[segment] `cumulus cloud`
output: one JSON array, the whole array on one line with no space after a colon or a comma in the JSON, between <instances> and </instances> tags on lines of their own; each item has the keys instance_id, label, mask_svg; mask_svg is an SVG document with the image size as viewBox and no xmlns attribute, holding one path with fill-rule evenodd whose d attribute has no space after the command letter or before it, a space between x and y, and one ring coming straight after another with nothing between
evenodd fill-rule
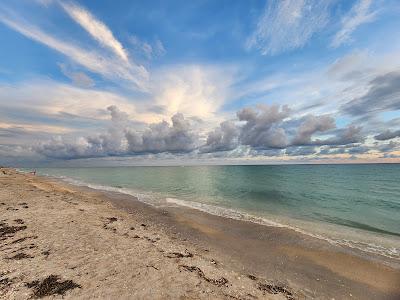
<instances>
[{"instance_id":1,"label":"cumulus cloud","mask_svg":"<svg viewBox=\"0 0 400 300\"><path fill-rule=\"evenodd\" d=\"M238 140L239 130L234 122L229 120L221 123L220 126L215 129L208 134L206 144L202 147L201 152L208 152L227 151L235 149L238 145Z\"/></svg>"},{"instance_id":2,"label":"cumulus cloud","mask_svg":"<svg viewBox=\"0 0 400 300\"><path fill-rule=\"evenodd\" d=\"M371 22L375 19L377 12L371 10L373 0L359 0L351 9L348 14L343 17L342 21L341 28L335 35L331 43L331 46L336 48L347 42L351 41L351 35L357 28L363 24Z\"/></svg>"},{"instance_id":3,"label":"cumulus cloud","mask_svg":"<svg viewBox=\"0 0 400 300\"><path fill-rule=\"evenodd\" d=\"M354 116L360 116L387 111L400 110L400 72L390 72L383 75L379 75L369 82L368 91L362 96L354 99L341 106L344 112Z\"/></svg>"},{"instance_id":4,"label":"cumulus cloud","mask_svg":"<svg viewBox=\"0 0 400 300\"><path fill-rule=\"evenodd\" d=\"M362 128L361 126L357 126L353 124L350 124L350 125L342 129L338 129L336 134L334 137L326 139L327 140L318 140L317 139L316 144L325 145L345 145L364 142L365 138L363 134L362 133Z\"/></svg>"},{"instance_id":5,"label":"cumulus cloud","mask_svg":"<svg viewBox=\"0 0 400 300\"><path fill-rule=\"evenodd\" d=\"M128 151L132 153L142 153L181 152L188 152L196 148L197 134L192 127L191 123L180 112L171 117L172 125L165 121L156 124L152 124L142 133L132 130L128 130L126 133L126 137L128 144Z\"/></svg>"},{"instance_id":6,"label":"cumulus cloud","mask_svg":"<svg viewBox=\"0 0 400 300\"><path fill-rule=\"evenodd\" d=\"M383 141L393 139L397 137L400 137L400 130L393 131L389 130L386 130L386 131L375 136L373 137L377 140Z\"/></svg>"},{"instance_id":7,"label":"cumulus cloud","mask_svg":"<svg viewBox=\"0 0 400 300\"><path fill-rule=\"evenodd\" d=\"M241 128L240 139L241 144L251 146L257 148L284 148L287 144L287 137L284 129L279 126L282 121L290 115L290 110L287 106L271 105L273 106L259 105L258 111L252 108L245 108L237 112L238 119L245 122L244 126Z\"/></svg>"},{"instance_id":8,"label":"cumulus cloud","mask_svg":"<svg viewBox=\"0 0 400 300\"><path fill-rule=\"evenodd\" d=\"M124 130L128 123L128 115L124 112L120 111L116 106L109 106L107 109L111 116L111 124L106 132L96 135L85 137L81 137L74 139L67 139L60 136L54 137L50 141L38 144L34 148L38 153L50 158L61 158L65 159L114 155L119 155L124 154L126 148L126 144L124 140L125 135Z\"/></svg>"},{"instance_id":9,"label":"cumulus cloud","mask_svg":"<svg viewBox=\"0 0 400 300\"><path fill-rule=\"evenodd\" d=\"M107 109L111 117L111 124L105 132L85 137L79 137L74 139L57 136L49 141L37 144L34 148L38 153L50 158L65 158L63 159L94 157L150 153L161 153L166 152L177 153L188 152L193 150L197 147L198 137L190 121L185 119L183 115L179 113L174 115L171 119L171 125L165 121L159 123L151 124L142 131L135 130L131 126L128 114L120 110L115 106L109 106Z\"/></svg>"},{"instance_id":10,"label":"cumulus cloud","mask_svg":"<svg viewBox=\"0 0 400 300\"><path fill-rule=\"evenodd\" d=\"M221 122L219 126L209 131L205 138L198 127L198 122L179 113L172 116L170 122L164 121L146 125L140 129L132 123L129 115L120 110L116 105L106 107L110 117L110 123L106 131L84 137L72 138L71 136L57 137L35 146L34 150L45 157L62 159L114 156L139 155L171 153L178 155L184 153L193 157L197 158L207 155L211 157L234 157L281 156L285 154L289 156L307 156L318 153L318 148L322 146L320 154L334 154L345 153L352 154L368 152L368 148L361 144L365 138L362 134L362 128L352 124L344 128L335 129L335 123L332 117L325 115L320 116L308 115L298 120L291 115L291 110L286 106L273 105L243 108L237 112L237 119ZM321 133L332 136L322 139L312 137Z\"/></svg>"},{"instance_id":11,"label":"cumulus cloud","mask_svg":"<svg viewBox=\"0 0 400 300\"><path fill-rule=\"evenodd\" d=\"M308 145L313 143L311 140L312 135L319 132L324 132L328 130L332 129L336 127L334 119L330 116L324 115L320 116L308 115L304 119L300 126L292 143L295 145Z\"/></svg>"},{"instance_id":12,"label":"cumulus cloud","mask_svg":"<svg viewBox=\"0 0 400 300\"><path fill-rule=\"evenodd\" d=\"M255 48L261 50L262 55L274 55L289 50L303 47L311 37L325 27L329 19L329 8L332 1L326 1L304 0L303 1L293 0L281 1L277 0L267 1L265 9L258 22L256 30L248 40L246 45L250 48Z\"/></svg>"}]
</instances>

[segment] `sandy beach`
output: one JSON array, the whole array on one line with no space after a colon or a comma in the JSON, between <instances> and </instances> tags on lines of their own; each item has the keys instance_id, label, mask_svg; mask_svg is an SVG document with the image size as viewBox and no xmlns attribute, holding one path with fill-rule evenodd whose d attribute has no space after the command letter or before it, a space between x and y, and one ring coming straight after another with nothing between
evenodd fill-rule
<instances>
[{"instance_id":1,"label":"sandy beach","mask_svg":"<svg viewBox=\"0 0 400 300\"><path fill-rule=\"evenodd\" d=\"M187 208L172 208L158 209L140 202L132 196L77 187L48 178L19 173L12 169L1 168L0 173L0 299L24 299L44 297L74 299L312 299L400 299L400 271L399 262L393 259L378 256L366 255L353 249L347 249L283 228L270 227L211 215Z\"/></svg>"}]
</instances>

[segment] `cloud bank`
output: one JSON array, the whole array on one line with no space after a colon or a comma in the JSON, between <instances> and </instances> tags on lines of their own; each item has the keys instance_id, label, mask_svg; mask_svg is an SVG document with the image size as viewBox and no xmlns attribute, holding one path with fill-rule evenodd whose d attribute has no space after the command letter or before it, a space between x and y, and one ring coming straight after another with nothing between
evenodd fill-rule
<instances>
[{"instance_id":1,"label":"cloud bank","mask_svg":"<svg viewBox=\"0 0 400 300\"><path fill-rule=\"evenodd\" d=\"M174 114L169 122L165 121L148 125L141 130L137 130L132 125L128 114L120 110L115 106L106 107L110 117L108 129L102 133L69 139L60 136L34 146L35 152L48 158L67 159L110 156L119 156L170 153L176 154L191 153L192 157L200 157L205 154L218 156L220 152L231 153L226 155L291 156L308 156L316 154L324 155L343 154L355 155L380 150L391 151L396 148L397 144L390 147L379 144L367 146L364 142L366 138L362 131L362 127L351 124L342 128L337 128L333 117L328 115L307 115L301 118L296 118L289 107L276 105L262 106L244 108L238 111L236 119L225 121L204 135L197 129L197 122L186 118L182 113ZM387 132L375 137L377 141L395 138L398 133Z\"/></svg>"}]
</instances>

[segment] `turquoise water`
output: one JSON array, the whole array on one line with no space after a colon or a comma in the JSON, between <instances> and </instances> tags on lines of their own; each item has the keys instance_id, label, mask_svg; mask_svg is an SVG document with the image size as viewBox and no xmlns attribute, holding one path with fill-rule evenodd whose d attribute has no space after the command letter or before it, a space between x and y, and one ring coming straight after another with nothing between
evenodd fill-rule
<instances>
[{"instance_id":1,"label":"turquoise water","mask_svg":"<svg viewBox=\"0 0 400 300\"><path fill-rule=\"evenodd\" d=\"M74 168L54 168L38 169L38 173L65 178L76 184L87 185L97 188L116 190L138 196L141 200L156 205L185 205L212 213L264 223L268 225L285 226L310 234L329 239L331 241L361 248L399 258L400 238L400 164L374 164L372 165L292 165L270 166L201 166L179 167L118 167Z\"/></svg>"}]
</instances>

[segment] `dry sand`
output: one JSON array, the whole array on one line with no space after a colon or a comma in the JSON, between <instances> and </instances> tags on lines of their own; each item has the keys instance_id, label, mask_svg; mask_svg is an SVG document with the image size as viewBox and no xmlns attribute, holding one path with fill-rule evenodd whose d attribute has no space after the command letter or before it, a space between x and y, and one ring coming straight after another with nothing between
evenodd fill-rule
<instances>
[{"instance_id":1,"label":"dry sand","mask_svg":"<svg viewBox=\"0 0 400 300\"><path fill-rule=\"evenodd\" d=\"M186 209L156 209L121 194L102 193L93 190L78 188L42 177L19 173L12 169L1 168L0 176L0 299L24 299L40 297L83 299L242 299L400 299L400 271L388 263L370 260L335 249L319 241L310 240L296 233L274 228L217 217Z\"/></svg>"}]
</instances>

